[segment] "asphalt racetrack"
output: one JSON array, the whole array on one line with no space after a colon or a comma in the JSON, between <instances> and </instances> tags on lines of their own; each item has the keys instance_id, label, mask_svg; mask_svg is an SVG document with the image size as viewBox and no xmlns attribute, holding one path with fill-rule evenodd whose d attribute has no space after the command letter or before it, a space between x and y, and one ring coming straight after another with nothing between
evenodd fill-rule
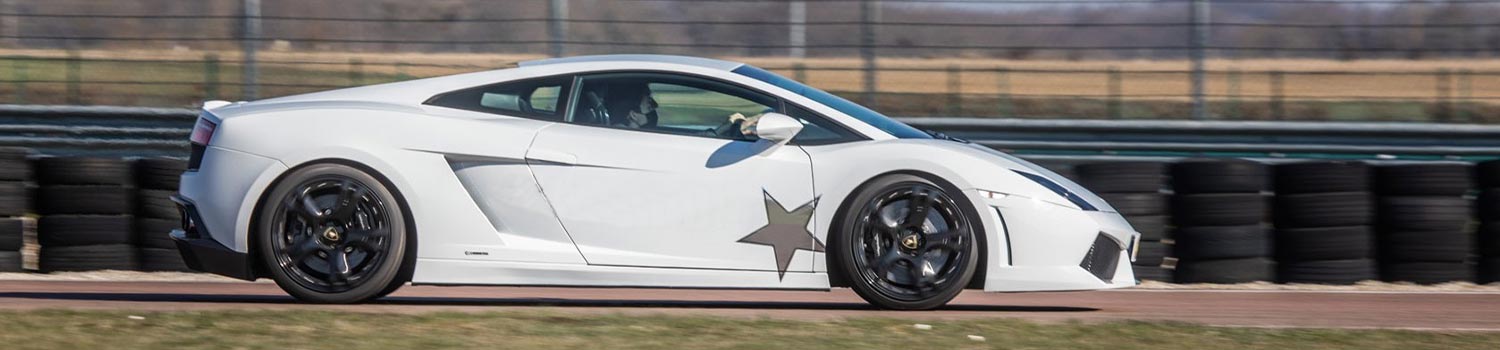
<instances>
[{"instance_id":1,"label":"asphalt racetrack","mask_svg":"<svg viewBox=\"0 0 1500 350\"><path fill-rule=\"evenodd\" d=\"M514 310L544 310L573 313L659 314L819 320L855 317L883 317L917 319L1012 318L1041 322L1142 320L1153 321L1179 321L1221 326L1482 331L1500 331L1500 292L1383 292L1136 290L1010 294L966 292L942 310L917 312L874 310L846 288L830 292L579 288L549 288L409 286L380 301L359 305L317 305L297 303L270 283L178 282L4 281L0 281L0 310L70 309L163 311L320 309L358 312L415 313L442 311L475 312Z\"/></svg>"}]
</instances>

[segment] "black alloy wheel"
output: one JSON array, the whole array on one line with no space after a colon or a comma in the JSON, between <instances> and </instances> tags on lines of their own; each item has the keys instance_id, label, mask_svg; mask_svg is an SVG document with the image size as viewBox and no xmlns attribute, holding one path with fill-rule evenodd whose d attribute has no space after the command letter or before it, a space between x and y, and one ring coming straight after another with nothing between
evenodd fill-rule
<instances>
[{"instance_id":1,"label":"black alloy wheel","mask_svg":"<svg viewBox=\"0 0 1500 350\"><path fill-rule=\"evenodd\" d=\"M861 195L850 210L854 215L845 222L843 258L846 274L857 293L877 306L895 309L931 309L942 305L957 295L972 277L977 252L972 223L956 201L937 185L918 177L900 176Z\"/></svg>"},{"instance_id":2,"label":"black alloy wheel","mask_svg":"<svg viewBox=\"0 0 1500 350\"><path fill-rule=\"evenodd\" d=\"M331 303L358 302L381 296L392 286L406 282L396 278L406 254L405 219L391 194L379 181L356 169L336 164L321 164L302 169L285 179L263 206L261 227L263 260L280 286L303 301Z\"/></svg>"}]
</instances>

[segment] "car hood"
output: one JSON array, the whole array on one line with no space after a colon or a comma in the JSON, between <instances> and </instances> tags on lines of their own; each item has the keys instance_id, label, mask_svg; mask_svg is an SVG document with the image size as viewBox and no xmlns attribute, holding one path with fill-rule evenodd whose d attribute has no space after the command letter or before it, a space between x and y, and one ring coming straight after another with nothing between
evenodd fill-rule
<instances>
[{"instance_id":1,"label":"car hood","mask_svg":"<svg viewBox=\"0 0 1500 350\"><path fill-rule=\"evenodd\" d=\"M977 144L960 141L938 140L923 140L930 142L934 145L960 152L969 154L978 159L989 162L993 165L1013 171L1036 175L1051 181L1101 212L1117 213L1117 211L1099 196L1073 181L1041 166L1012 155ZM988 176L991 174L963 174L967 176Z\"/></svg>"}]
</instances>

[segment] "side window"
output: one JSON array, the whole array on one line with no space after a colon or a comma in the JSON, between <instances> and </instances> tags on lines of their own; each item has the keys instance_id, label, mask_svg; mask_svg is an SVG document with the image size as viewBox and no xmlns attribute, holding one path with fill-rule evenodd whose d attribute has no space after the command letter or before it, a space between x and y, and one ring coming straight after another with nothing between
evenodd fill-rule
<instances>
[{"instance_id":1,"label":"side window","mask_svg":"<svg viewBox=\"0 0 1500 350\"><path fill-rule=\"evenodd\" d=\"M744 120L757 117L763 113L776 111L780 103L775 98L737 86L705 79L677 75L649 73L620 73L585 77L581 82L579 102L570 122L688 135L743 140L754 139L740 131Z\"/></svg>"},{"instance_id":2,"label":"side window","mask_svg":"<svg viewBox=\"0 0 1500 350\"><path fill-rule=\"evenodd\" d=\"M790 142L801 145L819 145L843 142L861 139L862 137L842 126L835 123L816 113L801 107L788 103L785 114L800 121L804 127Z\"/></svg>"},{"instance_id":3,"label":"side window","mask_svg":"<svg viewBox=\"0 0 1500 350\"><path fill-rule=\"evenodd\" d=\"M429 99L426 104L486 113L528 117L536 119L561 121L565 111L560 107L566 105L565 101L572 82L571 77L548 77L488 85L445 93Z\"/></svg>"}]
</instances>

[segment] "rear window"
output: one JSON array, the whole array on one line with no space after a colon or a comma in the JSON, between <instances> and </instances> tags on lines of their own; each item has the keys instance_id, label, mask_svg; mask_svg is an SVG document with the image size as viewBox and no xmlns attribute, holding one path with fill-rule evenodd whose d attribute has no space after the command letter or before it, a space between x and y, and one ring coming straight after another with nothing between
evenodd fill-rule
<instances>
[{"instance_id":1,"label":"rear window","mask_svg":"<svg viewBox=\"0 0 1500 350\"><path fill-rule=\"evenodd\" d=\"M548 77L488 85L445 93L428 100L427 105L439 106L488 113L560 121L565 114L562 106L566 106L566 96L572 81L572 77Z\"/></svg>"}]
</instances>

